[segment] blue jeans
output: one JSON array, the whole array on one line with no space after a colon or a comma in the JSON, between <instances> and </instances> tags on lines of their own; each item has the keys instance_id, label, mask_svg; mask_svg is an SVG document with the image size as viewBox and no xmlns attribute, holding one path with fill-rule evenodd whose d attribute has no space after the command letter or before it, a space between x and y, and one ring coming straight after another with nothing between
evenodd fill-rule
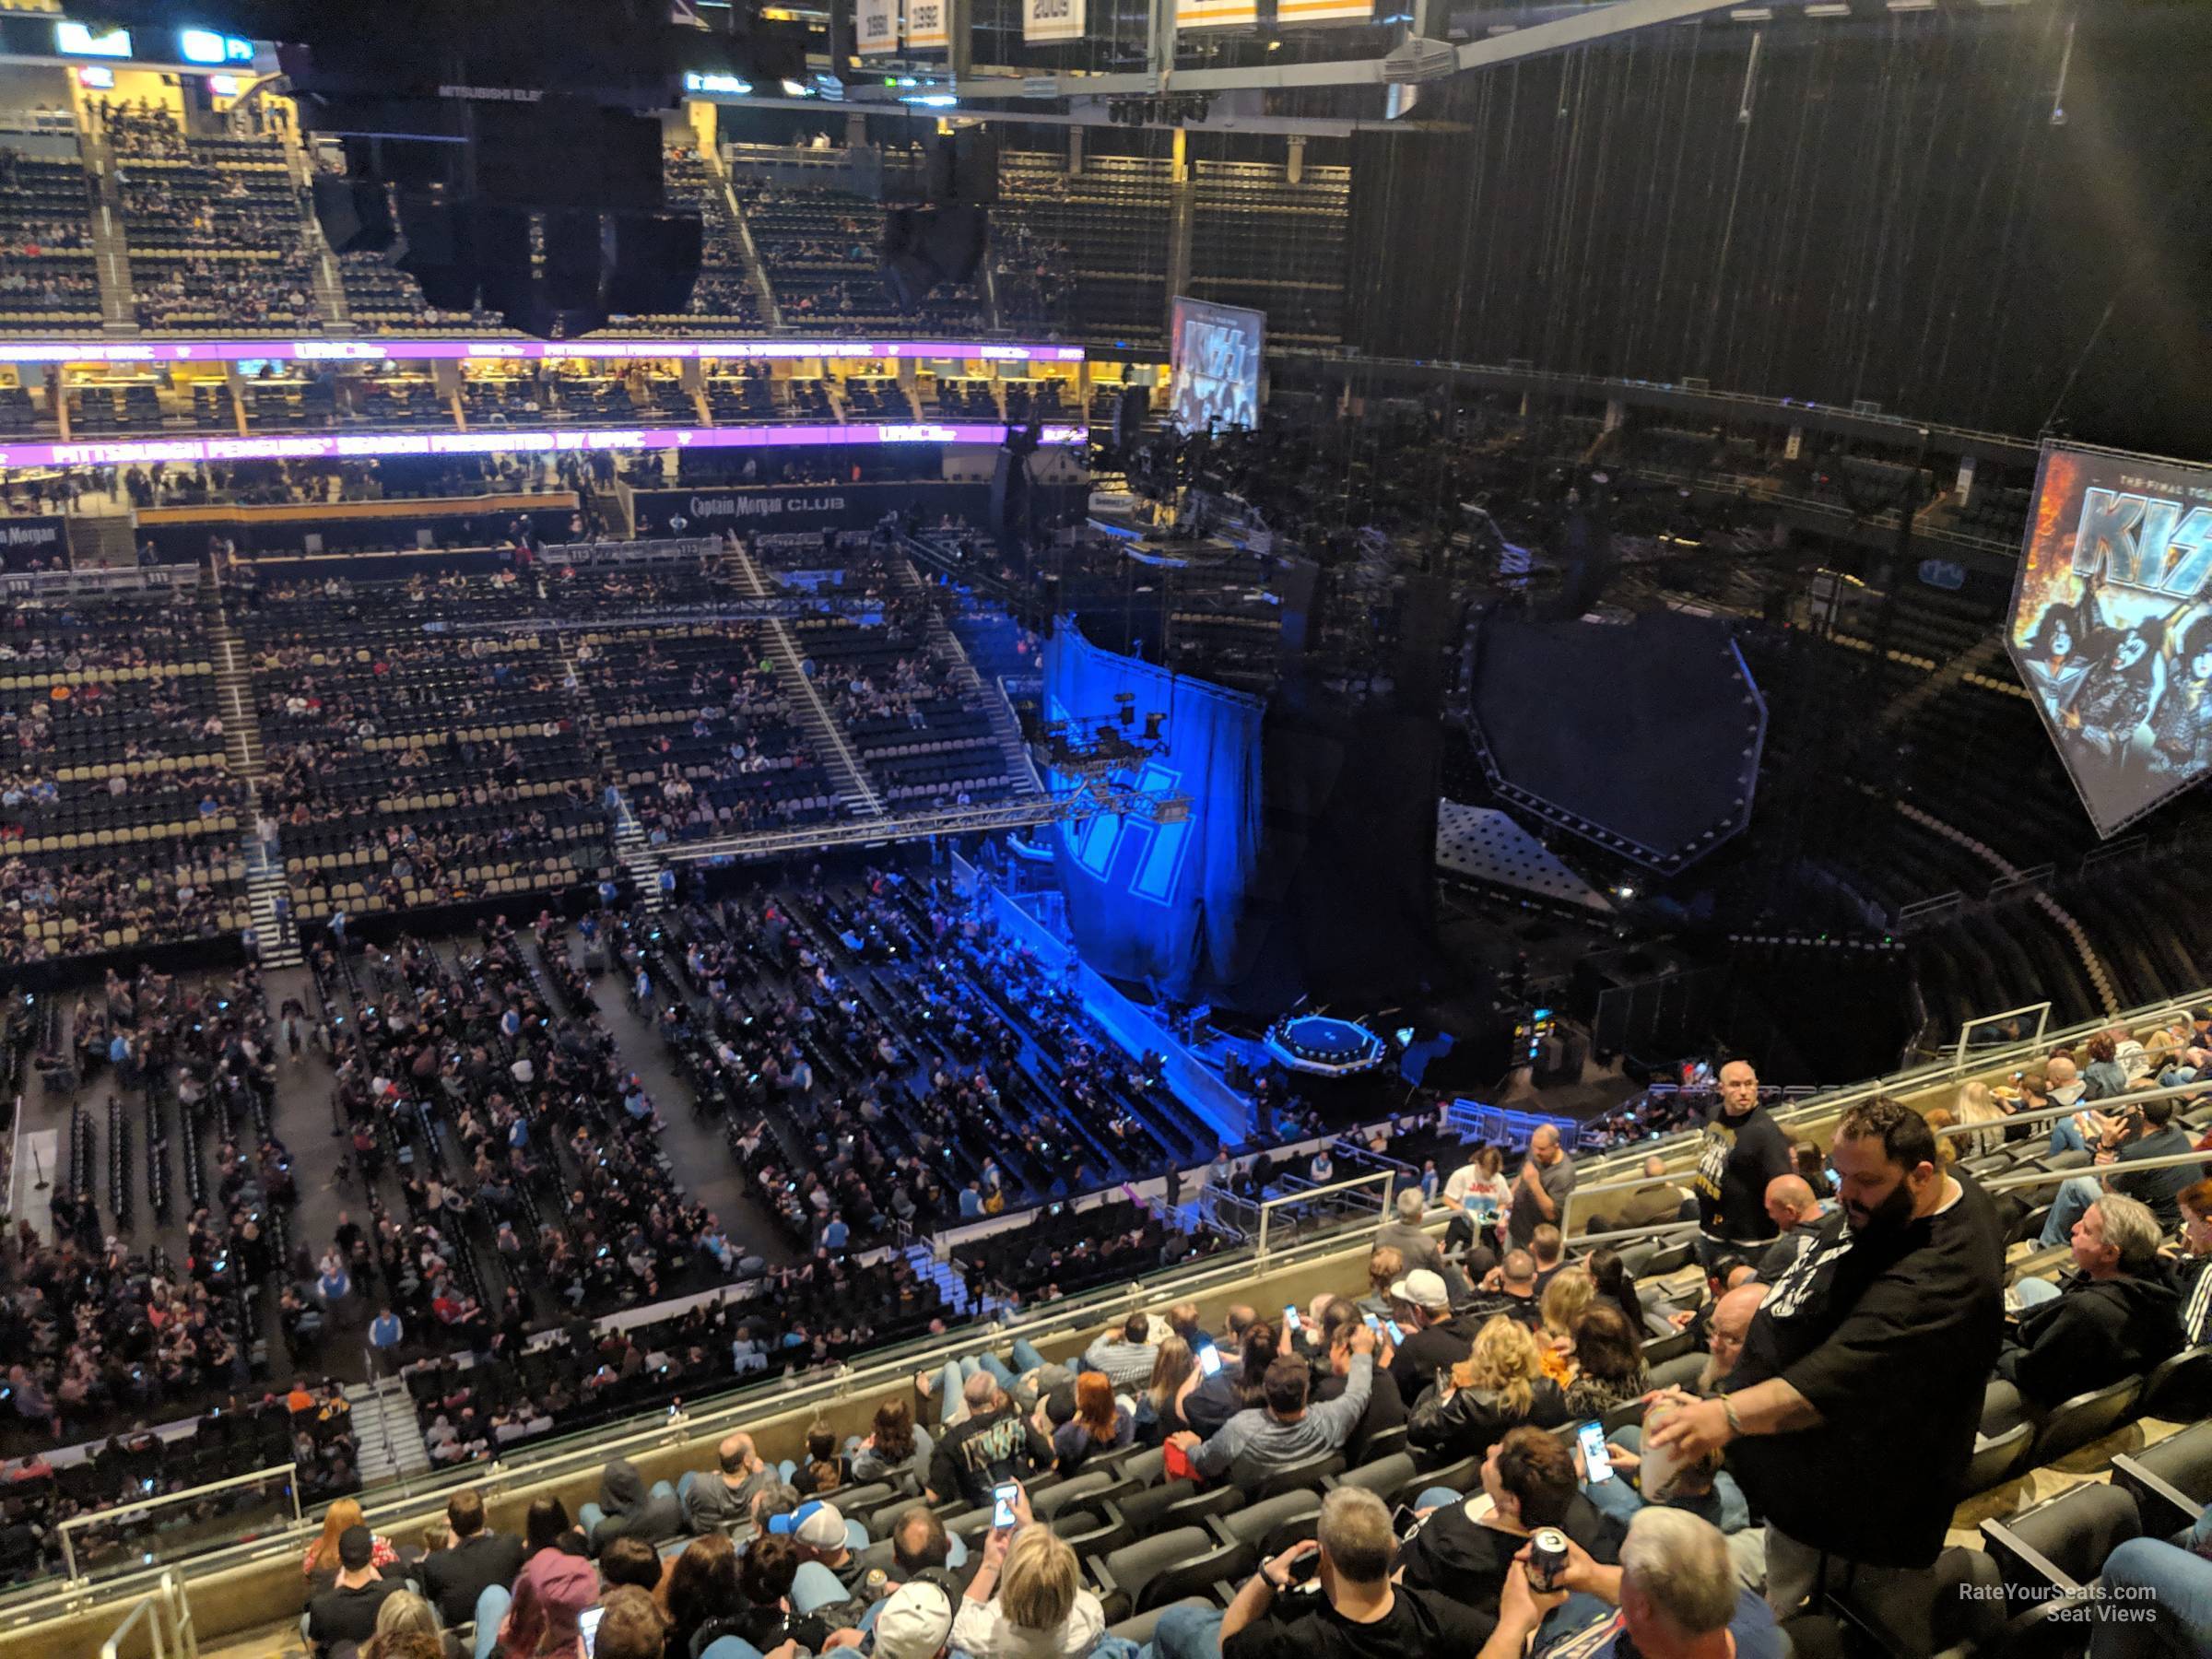
<instances>
[{"instance_id":1,"label":"blue jeans","mask_svg":"<svg viewBox=\"0 0 2212 1659\"><path fill-rule=\"evenodd\" d=\"M1143 1650L1143 1659L1219 1659L1221 1649L1219 1631L1225 1613L1221 1609L1177 1606L1164 1612L1156 1624L1152 1641Z\"/></svg>"},{"instance_id":2,"label":"blue jeans","mask_svg":"<svg viewBox=\"0 0 2212 1659\"><path fill-rule=\"evenodd\" d=\"M1462 1501L1465 1495L1448 1488L1439 1486L1423 1489L1413 1505L1417 1511L1433 1508L1441 1508Z\"/></svg>"},{"instance_id":3,"label":"blue jeans","mask_svg":"<svg viewBox=\"0 0 2212 1659\"><path fill-rule=\"evenodd\" d=\"M2133 1659L2152 1653L2188 1659L2212 1652L2212 1561L2190 1550L2158 1539L2141 1537L2120 1545L2107 1559L2102 1572L2104 1618L2095 1628L2090 1647L2091 1659ZM2208 1510L2188 1536L2203 1537L2212 1527L2212 1510Z\"/></svg>"},{"instance_id":4,"label":"blue jeans","mask_svg":"<svg viewBox=\"0 0 2212 1659\"><path fill-rule=\"evenodd\" d=\"M2088 1150L2081 1130L2074 1116L2068 1115L2052 1121L2049 1142L2049 1152L2053 1155L2067 1151L2084 1152Z\"/></svg>"},{"instance_id":5,"label":"blue jeans","mask_svg":"<svg viewBox=\"0 0 2212 1659\"><path fill-rule=\"evenodd\" d=\"M950 1427L965 1420L970 1414L962 1391L966 1381L985 1371L1009 1394L1017 1387L1020 1375L1035 1370L1047 1362L1027 1339L1017 1339L1011 1347L1012 1367L988 1352L973 1358L944 1363L937 1383L941 1425Z\"/></svg>"},{"instance_id":6,"label":"blue jeans","mask_svg":"<svg viewBox=\"0 0 2212 1659\"><path fill-rule=\"evenodd\" d=\"M506 1587L494 1584L481 1591L476 1606L475 1618L474 1659L490 1659L499 1645L499 1630L511 1604L511 1593Z\"/></svg>"},{"instance_id":7,"label":"blue jeans","mask_svg":"<svg viewBox=\"0 0 2212 1659\"><path fill-rule=\"evenodd\" d=\"M723 1636L709 1643L700 1655L700 1659L763 1659L759 1651L742 1639L735 1636Z\"/></svg>"},{"instance_id":8,"label":"blue jeans","mask_svg":"<svg viewBox=\"0 0 2212 1659\"><path fill-rule=\"evenodd\" d=\"M2063 1246L2069 1242L2072 1229L2101 1194L2102 1189L2097 1178L2073 1177L2060 1184L2041 1232L2040 1244L2047 1249Z\"/></svg>"}]
</instances>

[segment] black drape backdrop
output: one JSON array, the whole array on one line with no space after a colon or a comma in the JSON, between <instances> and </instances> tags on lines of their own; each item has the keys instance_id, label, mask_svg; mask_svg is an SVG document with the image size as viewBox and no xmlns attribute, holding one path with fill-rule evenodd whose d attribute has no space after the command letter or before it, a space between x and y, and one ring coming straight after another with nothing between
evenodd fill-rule
<instances>
[{"instance_id":1,"label":"black drape backdrop","mask_svg":"<svg viewBox=\"0 0 2212 1659\"><path fill-rule=\"evenodd\" d=\"M1786 18L1759 29L1733 22L1668 28L1458 80L1424 100L1418 115L1466 129L1359 135L1355 166L1351 337L1368 352L1670 380L1703 375L1717 388L1838 402L1870 398L1888 410L1993 429L2035 433L2058 404L2076 436L2192 456L2205 453L2202 397L2212 353L2212 6L2165 0L2087 0L1988 13L1940 11L1850 22ZM2052 118L2065 65L2064 122Z\"/></svg>"}]
</instances>

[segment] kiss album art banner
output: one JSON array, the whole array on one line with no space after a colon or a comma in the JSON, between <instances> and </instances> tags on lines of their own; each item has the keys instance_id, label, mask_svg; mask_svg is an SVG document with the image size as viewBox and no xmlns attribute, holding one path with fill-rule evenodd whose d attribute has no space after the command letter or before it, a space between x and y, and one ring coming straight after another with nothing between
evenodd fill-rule
<instances>
[{"instance_id":1,"label":"kiss album art banner","mask_svg":"<svg viewBox=\"0 0 2212 1659\"><path fill-rule=\"evenodd\" d=\"M2007 647L2100 835L2106 838L2212 771L2212 468L2048 443L2043 451L2008 628Z\"/></svg>"},{"instance_id":2,"label":"kiss album art banner","mask_svg":"<svg viewBox=\"0 0 2212 1659\"><path fill-rule=\"evenodd\" d=\"M1179 430L1188 433L1222 429L1251 429L1258 425L1266 319L1265 312L1175 296L1172 301L1171 359L1172 384L1171 420Z\"/></svg>"}]
</instances>

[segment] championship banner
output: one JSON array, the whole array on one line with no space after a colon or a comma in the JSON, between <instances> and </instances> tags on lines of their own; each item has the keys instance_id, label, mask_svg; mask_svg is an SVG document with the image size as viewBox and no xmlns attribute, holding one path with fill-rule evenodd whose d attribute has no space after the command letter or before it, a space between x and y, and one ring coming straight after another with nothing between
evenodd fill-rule
<instances>
[{"instance_id":1,"label":"championship banner","mask_svg":"<svg viewBox=\"0 0 2212 1659\"><path fill-rule=\"evenodd\" d=\"M2053 444L2044 447L2007 632L2007 647L2100 837L2108 837L2212 771L2212 468Z\"/></svg>"},{"instance_id":2,"label":"championship banner","mask_svg":"<svg viewBox=\"0 0 2212 1659\"><path fill-rule=\"evenodd\" d=\"M1179 296L1173 300L1171 361L1173 390L1170 415L1173 424L1183 432L1256 428L1266 314L1258 311L1217 305Z\"/></svg>"},{"instance_id":3,"label":"championship banner","mask_svg":"<svg viewBox=\"0 0 2212 1659\"><path fill-rule=\"evenodd\" d=\"M1179 31L1220 27L1247 27L1256 25L1258 18L1257 0L1176 0L1175 26Z\"/></svg>"},{"instance_id":4,"label":"championship banner","mask_svg":"<svg viewBox=\"0 0 2212 1659\"><path fill-rule=\"evenodd\" d=\"M855 0L854 51L861 55L896 53L899 44L900 0Z\"/></svg>"},{"instance_id":5,"label":"championship banner","mask_svg":"<svg viewBox=\"0 0 2212 1659\"><path fill-rule=\"evenodd\" d=\"M1023 41L1030 44L1068 41L1083 39L1087 25L1087 0L1023 0Z\"/></svg>"},{"instance_id":6,"label":"championship banner","mask_svg":"<svg viewBox=\"0 0 2212 1659\"><path fill-rule=\"evenodd\" d=\"M947 10L948 0L903 0L905 46L911 50L944 49L949 45Z\"/></svg>"},{"instance_id":7,"label":"championship banner","mask_svg":"<svg viewBox=\"0 0 2212 1659\"><path fill-rule=\"evenodd\" d=\"M1276 21L1280 26L1337 21L1367 23L1373 21L1375 9L1371 0L1276 0Z\"/></svg>"}]
</instances>

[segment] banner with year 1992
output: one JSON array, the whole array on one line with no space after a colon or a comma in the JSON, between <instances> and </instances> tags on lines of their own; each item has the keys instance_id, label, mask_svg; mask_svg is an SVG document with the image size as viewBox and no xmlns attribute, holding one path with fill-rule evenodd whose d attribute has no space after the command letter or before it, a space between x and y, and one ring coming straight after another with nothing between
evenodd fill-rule
<instances>
[{"instance_id":1,"label":"banner with year 1992","mask_svg":"<svg viewBox=\"0 0 2212 1659\"><path fill-rule=\"evenodd\" d=\"M2043 451L2006 636L2008 649L2099 834L2107 837L2212 771L2212 467L2052 444Z\"/></svg>"},{"instance_id":2,"label":"banner with year 1992","mask_svg":"<svg viewBox=\"0 0 2212 1659\"><path fill-rule=\"evenodd\" d=\"M882 54L897 52L899 43L900 0L854 0L854 51L860 54Z\"/></svg>"}]
</instances>

